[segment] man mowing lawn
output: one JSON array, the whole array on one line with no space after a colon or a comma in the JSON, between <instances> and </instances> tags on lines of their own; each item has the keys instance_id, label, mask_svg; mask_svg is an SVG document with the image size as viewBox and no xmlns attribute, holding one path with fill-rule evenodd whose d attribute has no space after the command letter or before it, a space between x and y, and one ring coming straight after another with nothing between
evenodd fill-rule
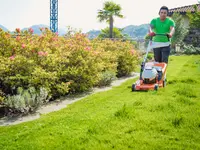
<instances>
[{"instance_id":1,"label":"man mowing lawn","mask_svg":"<svg viewBox=\"0 0 200 150\"><path fill-rule=\"evenodd\" d=\"M171 45L170 39L173 35L175 31L174 26L175 28L175 23L171 18L167 17L169 9L165 6L164 6L160 8L159 15L161 17L155 18L150 22L149 36L153 37L153 42L154 42L159 45L161 44L163 46L156 48L153 49L154 53L154 58L156 62L163 62L168 63L168 59L170 52L170 43ZM157 34L165 34L168 36L155 35Z\"/></svg>"}]
</instances>

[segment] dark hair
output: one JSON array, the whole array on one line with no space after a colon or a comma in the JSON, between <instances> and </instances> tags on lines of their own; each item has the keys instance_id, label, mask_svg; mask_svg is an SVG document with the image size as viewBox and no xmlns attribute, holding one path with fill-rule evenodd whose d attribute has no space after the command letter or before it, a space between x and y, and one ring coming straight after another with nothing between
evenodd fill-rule
<instances>
[{"instance_id":1,"label":"dark hair","mask_svg":"<svg viewBox=\"0 0 200 150\"><path fill-rule=\"evenodd\" d=\"M164 6L162 6L159 11L159 15L161 10L166 10L168 15L169 11L168 7Z\"/></svg>"}]
</instances>

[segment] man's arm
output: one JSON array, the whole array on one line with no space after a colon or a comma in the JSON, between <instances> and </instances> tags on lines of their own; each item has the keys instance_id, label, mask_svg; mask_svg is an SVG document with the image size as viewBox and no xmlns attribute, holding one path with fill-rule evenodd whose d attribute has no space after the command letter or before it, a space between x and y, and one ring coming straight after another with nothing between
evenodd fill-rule
<instances>
[{"instance_id":1,"label":"man's arm","mask_svg":"<svg viewBox=\"0 0 200 150\"><path fill-rule=\"evenodd\" d=\"M151 23L150 25L149 30L149 36L153 37L154 35L155 37L155 33L153 31L154 27Z\"/></svg>"},{"instance_id":2,"label":"man's arm","mask_svg":"<svg viewBox=\"0 0 200 150\"><path fill-rule=\"evenodd\" d=\"M155 37L155 34L153 30L155 27L155 23L156 25L155 20L154 18L150 23L149 30L149 36L153 37L154 35Z\"/></svg>"},{"instance_id":3,"label":"man's arm","mask_svg":"<svg viewBox=\"0 0 200 150\"><path fill-rule=\"evenodd\" d=\"M174 26L171 26L170 29L170 34L172 37L175 32L175 30Z\"/></svg>"},{"instance_id":4,"label":"man's arm","mask_svg":"<svg viewBox=\"0 0 200 150\"><path fill-rule=\"evenodd\" d=\"M169 38L171 38L175 32L175 30L174 26L171 26L170 29L170 33L168 34Z\"/></svg>"},{"instance_id":5,"label":"man's arm","mask_svg":"<svg viewBox=\"0 0 200 150\"><path fill-rule=\"evenodd\" d=\"M175 31L175 23L172 19L170 22L170 31L169 36L170 38L174 35Z\"/></svg>"},{"instance_id":6,"label":"man's arm","mask_svg":"<svg viewBox=\"0 0 200 150\"><path fill-rule=\"evenodd\" d=\"M150 24L149 29L149 33L152 33L153 31L154 26Z\"/></svg>"}]
</instances>

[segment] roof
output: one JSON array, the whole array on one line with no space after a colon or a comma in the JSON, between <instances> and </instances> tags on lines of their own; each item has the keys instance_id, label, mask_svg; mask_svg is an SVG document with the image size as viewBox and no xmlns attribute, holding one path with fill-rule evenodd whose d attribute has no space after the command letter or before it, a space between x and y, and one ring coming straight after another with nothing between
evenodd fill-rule
<instances>
[{"instance_id":1,"label":"roof","mask_svg":"<svg viewBox=\"0 0 200 150\"><path fill-rule=\"evenodd\" d=\"M191 5L179 7L175 8L169 9L169 16L170 16L175 12L182 14L187 14L185 13L189 11L190 12L194 12L195 11L194 6L195 5L197 5L197 8L199 12L200 10L200 4L195 4L193 5Z\"/></svg>"}]
</instances>

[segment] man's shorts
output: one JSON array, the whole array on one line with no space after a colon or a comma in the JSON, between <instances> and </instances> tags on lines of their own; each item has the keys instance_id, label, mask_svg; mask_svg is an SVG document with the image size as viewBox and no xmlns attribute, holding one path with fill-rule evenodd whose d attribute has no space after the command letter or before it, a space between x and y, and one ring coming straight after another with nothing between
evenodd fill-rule
<instances>
[{"instance_id":1,"label":"man's shorts","mask_svg":"<svg viewBox=\"0 0 200 150\"><path fill-rule=\"evenodd\" d=\"M166 46L168 47L163 47L155 48L153 49L154 53L154 58L156 62L163 62L168 63L168 59L170 54L170 46Z\"/></svg>"}]
</instances>

